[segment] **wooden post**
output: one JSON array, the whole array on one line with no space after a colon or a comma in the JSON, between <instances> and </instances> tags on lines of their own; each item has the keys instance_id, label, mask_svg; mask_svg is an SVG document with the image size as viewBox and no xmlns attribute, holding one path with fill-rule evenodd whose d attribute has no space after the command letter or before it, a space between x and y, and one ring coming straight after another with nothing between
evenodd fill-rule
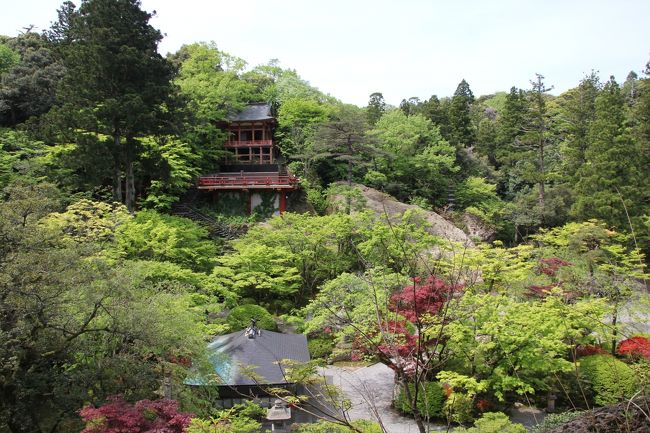
<instances>
[{"instance_id":1,"label":"wooden post","mask_svg":"<svg viewBox=\"0 0 650 433\"><path fill-rule=\"evenodd\" d=\"M281 189L279 192L280 195L279 200L279 210L281 216L285 211L286 209L286 195L285 191Z\"/></svg>"},{"instance_id":2,"label":"wooden post","mask_svg":"<svg viewBox=\"0 0 650 433\"><path fill-rule=\"evenodd\" d=\"M252 213L252 194L251 190L247 190L247 195L248 193L247 200L247 209L248 215L251 215Z\"/></svg>"}]
</instances>

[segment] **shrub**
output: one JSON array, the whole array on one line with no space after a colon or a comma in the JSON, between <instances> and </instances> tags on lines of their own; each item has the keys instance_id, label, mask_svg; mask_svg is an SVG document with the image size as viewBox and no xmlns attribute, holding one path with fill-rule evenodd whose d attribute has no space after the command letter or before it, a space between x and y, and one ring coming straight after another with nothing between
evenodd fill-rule
<instances>
[{"instance_id":1,"label":"shrub","mask_svg":"<svg viewBox=\"0 0 650 433\"><path fill-rule=\"evenodd\" d=\"M426 382L424 385L424 393L420 388L416 405L418 410L422 416L426 416L432 418L443 418L443 408L445 401L445 391L442 385L438 382ZM411 406L402 388L395 402L395 406L398 411L407 414L413 414ZM409 382L408 386L411 393L415 392L415 385Z\"/></svg>"},{"instance_id":2,"label":"shrub","mask_svg":"<svg viewBox=\"0 0 650 433\"><path fill-rule=\"evenodd\" d=\"M315 423L305 423L295 424L292 429L295 433L355 433L351 428L331 422L321 420ZM376 422L365 420L358 420L351 423L363 433L381 433L382 430Z\"/></svg>"},{"instance_id":3,"label":"shrub","mask_svg":"<svg viewBox=\"0 0 650 433\"><path fill-rule=\"evenodd\" d=\"M319 338L309 339L308 343L308 347L311 358L314 359L320 358L323 359L327 358L332 352L334 348L334 343L333 339L329 338Z\"/></svg>"},{"instance_id":4,"label":"shrub","mask_svg":"<svg viewBox=\"0 0 650 433\"><path fill-rule=\"evenodd\" d=\"M472 398L465 394L454 392L449 397L444 404L443 410L448 422L452 422L460 424L468 424L474 420L473 411L473 405Z\"/></svg>"},{"instance_id":5,"label":"shrub","mask_svg":"<svg viewBox=\"0 0 650 433\"><path fill-rule=\"evenodd\" d=\"M650 360L650 341L648 338L641 336L635 336L628 339L624 340L620 342L617 350L618 354L624 356L629 356L636 359L643 358Z\"/></svg>"},{"instance_id":6,"label":"shrub","mask_svg":"<svg viewBox=\"0 0 650 433\"><path fill-rule=\"evenodd\" d=\"M485 412L482 417L475 422L474 427L467 429L462 429L456 430L460 433L526 433L526 428L521 424L511 422L506 415L500 412Z\"/></svg>"},{"instance_id":7,"label":"shrub","mask_svg":"<svg viewBox=\"0 0 650 433\"><path fill-rule=\"evenodd\" d=\"M549 414L545 417L543 421L537 425L532 429L532 433L541 433L546 431L563 425L570 421L578 418L586 412L578 411L568 411L568 412L553 414Z\"/></svg>"},{"instance_id":8,"label":"shrub","mask_svg":"<svg viewBox=\"0 0 650 433\"><path fill-rule=\"evenodd\" d=\"M250 325L251 321L253 318L257 319L257 325L259 328L273 331L277 330L277 326L271 314L261 306L252 304L247 304L236 307L231 310L227 319L227 323L230 327L232 331L243 329Z\"/></svg>"},{"instance_id":9,"label":"shrub","mask_svg":"<svg viewBox=\"0 0 650 433\"><path fill-rule=\"evenodd\" d=\"M598 345L581 345L576 348L575 354L577 358L580 358L593 355L602 354L608 354L607 350L602 347Z\"/></svg>"},{"instance_id":10,"label":"shrub","mask_svg":"<svg viewBox=\"0 0 650 433\"><path fill-rule=\"evenodd\" d=\"M588 383L590 388L593 393L594 402L599 405L604 405L613 404L619 401L623 398L633 395L636 389L636 382L633 370L625 363L609 355L593 355L581 359L580 364L580 371L582 375Z\"/></svg>"},{"instance_id":11,"label":"shrub","mask_svg":"<svg viewBox=\"0 0 650 433\"><path fill-rule=\"evenodd\" d=\"M80 410L79 414L86 425L82 433L111 433L115 432L132 433L137 433L145 431L156 431L172 433L183 433L190 422L191 414L178 412L178 402L165 399L156 401L142 400L134 404L127 403L121 396L111 396L104 405L98 408L87 406Z\"/></svg>"}]
</instances>

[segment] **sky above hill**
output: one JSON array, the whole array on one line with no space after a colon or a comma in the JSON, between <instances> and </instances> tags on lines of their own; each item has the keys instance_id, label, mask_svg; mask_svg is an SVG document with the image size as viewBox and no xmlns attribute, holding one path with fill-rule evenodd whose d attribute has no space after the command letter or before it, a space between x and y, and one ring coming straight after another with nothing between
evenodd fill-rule
<instances>
[{"instance_id":1,"label":"sky above hill","mask_svg":"<svg viewBox=\"0 0 650 433\"><path fill-rule=\"evenodd\" d=\"M141 0L143 9L158 12L152 23L166 35L159 48L162 54L177 50L181 45L199 41L215 41L220 49L245 59L251 67L278 58L282 67L296 69L300 76L321 90L346 102L364 106L372 92L382 92L387 102L396 106L403 98L416 97L426 99L435 94L440 97L452 95L458 83L465 78L476 96L506 90L513 86L528 88L536 73L543 74L554 95L576 86L582 77L596 69L603 80L613 74L621 83L631 70L641 75L650 57L650 0L428 0L228 0ZM50 0L20 0L5 8L0 17L0 34L15 36L26 26L35 25L37 32L50 26L62 1Z\"/></svg>"}]
</instances>

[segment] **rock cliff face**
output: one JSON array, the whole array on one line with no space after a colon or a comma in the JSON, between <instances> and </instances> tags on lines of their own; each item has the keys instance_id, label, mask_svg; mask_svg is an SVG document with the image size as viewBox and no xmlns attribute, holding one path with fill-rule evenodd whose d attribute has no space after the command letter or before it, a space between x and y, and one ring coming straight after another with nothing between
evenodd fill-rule
<instances>
[{"instance_id":1,"label":"rock cliff face","mask_svg":"<svg viewBox=\"0 0 650 433\"><path fill-rule=\"evenodd\" d=\"M430 226L428 230L430 233L441 238L456 242L460 242L467 246L475 246L467 234L437 213L436 212L424 210L417 206L405 204L398 201L389 195L372 188L355 183L354 187L360 190L364 200L365 200L364 207L373 211L380 215L387 214L389 218L393 218L398 219L407 209L416 209L421 212ZM344 203L346 199L341 196L336 196L332 203Z\"/></svg>"}]
</instances>

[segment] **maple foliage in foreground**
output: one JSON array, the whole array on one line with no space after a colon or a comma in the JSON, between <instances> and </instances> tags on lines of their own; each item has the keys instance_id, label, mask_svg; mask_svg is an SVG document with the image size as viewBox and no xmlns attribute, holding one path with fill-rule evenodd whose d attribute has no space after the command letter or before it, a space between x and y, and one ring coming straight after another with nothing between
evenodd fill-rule
<instances>
[{"instance_id":1,"label":"maple foliage in foreground","mask_svg":"<svg viewBox=\"0 0 650 433\"><path fill-rule=\"evenodd\" d=\"M192 415L187 413L178 412L178 401L166 399L153 401L149 400L142 400L132 404L125 401L122 396L110 396L107 403L98 408L87 406L80 410L80 415L87 427L81 433L183 433L190 423Z\"/></svg>"}]
</instances>

